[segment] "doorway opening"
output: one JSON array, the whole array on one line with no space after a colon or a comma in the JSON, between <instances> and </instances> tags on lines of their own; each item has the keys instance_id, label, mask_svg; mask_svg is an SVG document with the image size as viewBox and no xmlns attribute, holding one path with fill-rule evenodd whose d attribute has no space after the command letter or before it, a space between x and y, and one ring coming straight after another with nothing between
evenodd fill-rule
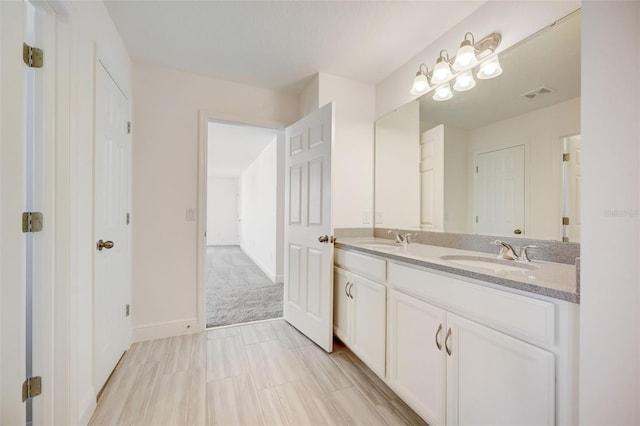
<instances>
[{"instance_id":1,"label":"doorway opening","mask_svg":"<svg viewBox=\"0 0 640 426\"><path fill-rule=\"evenodd\" d=\"M284 136L281 130L235 123L208 121L207 126L206 204L205 251L204 271L205 283L205 319L207 328L278 318L283 317L283 264L284 168L283 164Z\"/></svg>"}]
</instances>

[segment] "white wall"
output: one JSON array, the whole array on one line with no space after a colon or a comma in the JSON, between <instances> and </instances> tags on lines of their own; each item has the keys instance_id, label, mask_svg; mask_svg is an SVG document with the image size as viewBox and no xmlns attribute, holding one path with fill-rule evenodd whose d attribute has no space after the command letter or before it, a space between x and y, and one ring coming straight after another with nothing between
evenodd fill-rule
<instances>
[{"instance_id":1,"label":"white wall","mask_svg":"<svg viewBox=\"0 0 640 426\"><path fill-rule=\"evenodd\" d=\"M444 232L463 233L467 231L468 194L469 190L467 185L469 169L467 165L467 144L469 137L467 130L445 125L444 134L444 211L443 215L444 227Z\"/></svg>"},{"instance_id":2,"label":"white wall","mask_svg":"<svg viewBox=\"0 0 640 426\"><path fill-rule=\"evenodd\" d=\"M420 223L421 195L419 166L421 157L420 148L420 142L419 103L415 101L381 118L375 123L375 226L385 228L414 229L419 231Z\"/></svg>"},{"instance_id":3,"label":"white wall","mask_svg":"<svg viewBox=\"0 0 640 426\"><path fill-rule=\"evenodd\" d=\"M374 124L375 90L374 86L319 72L318 97L318 108L334 101L335 134L332 163L332 212L333 226L337 228L373 228L373 202Z\"/></svg>"},{"instance_id":4,"label":"white wall","mask_svg":"<svg viewBox=\"0 0 640 426\"><path fill-rule=\"evenodd\" d=\"M242 249L263 271L274 282L283 282L283 275L278 276L277 256L278 228L278 153L277 140L274 135L274 139L242 174L239 181L240 192L241 234L240 244Z\"/></svg>"},{"instance_id":5,"label":"white wall","mask_svg":"<svg viewBox=\"0 0 640 426\"><path fill-rule=\"evenodd\" d=\"M493 32L499 32L502 36L502 41L497 52L501 52L560 18L580 8L581 2L573 0L540 2L540 1L524 0L520 1L488 1L476 11L418 54L376 86L376 104L375 117L380 117L416 98L409 93L416 72L421 63L433 64L439 55L440 50L445 49L451 52L457 49L463 36L467 32L472 32L478 39Z\"/></svg>"},{"instance_id":6,"label":"white wall","mask_svg":"<svg viewBox=\"0 0 640 426\"><path fill-rule=\"evenodd\" d=\"M207 182L207 245L240 245L239 235L238 184L238 178L234 177L221 177L209 176Z\"/></svg>"},{"instance_id":7,"label":"white wall","mask_svg":"<svg viewBox=\"0 0 640 426\"><path fill-rule=\"evenodd\" d=\"M185 208L196 208L198 195L198 144L199 110L241 121L278 122L288 124L297 120L299 109L297 97L283 93L205 77L200 75L143 64L134 64L133 73L134 96L133 111L134 142L133 147L133 204L134 218L133 241L133 297L132 316L134 341L198 331L204 324L197 324L198 303L196 222L185 221Z\"/></svg>"},{"instance_id":8,"label":"white wall","mask_svg":"<svg viewBox=\"0 0 640 426\"><path fill-rule=\"evenodd\" d=\"M525 233L529 238L561 240L560 218L562 217L561 203L562 177L562 138L580 133L580 98L575 98L555 105L494 123L468 132L468 170L473 170L477 154L518 145L525 145L526 198L525 203ZM469 190L468 199L471 213L468 217L468 229L476 229L473 218L474 204L474 192ZM473 188L474 173L468 176L468 187Z\"/></svg>"},{"instance_id":9,"label":"white wall","mask_svg":"<svg viewBox=\"0 0 640 426\"><path fill-rule=\"evenodd\" d=\"M638 139L640 134L640 2L585 1L583 5L582 44L582 136L583 172L582 215L583 220L582 247L580 366L580 425L640 425L640 193L640 152ZM616 78L611 78L611 63L616 63Z\"/></svg>"}]
</instances>

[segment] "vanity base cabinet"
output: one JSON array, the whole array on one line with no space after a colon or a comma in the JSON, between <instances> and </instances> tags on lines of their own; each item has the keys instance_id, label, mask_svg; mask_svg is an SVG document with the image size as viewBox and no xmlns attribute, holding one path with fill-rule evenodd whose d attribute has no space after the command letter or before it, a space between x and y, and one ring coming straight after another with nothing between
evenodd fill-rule
<instances>
[{"instance_id":1,"label":"vanity base cabinet","mask_svg":"<svg viewBox=\"0 0 640 426\"><path fill-rule=\"evenodd\" d=\"M451 330L446 348L452 353L447 356L446 380L447 396L446 401L447 409L446 424L451 425L551 425L555 424L555 370L554 355L550 352L451 313L446 313L447 331Z\"/></svg>"},{"instance_id":2,"label":"vanity base cabinet","mask_svg":"<svg viewBox=\"0 0 640 426\"><path fill-rule=\"evenodd\" d=\"M394 391L431 425L553 425L555 421L555 361L552 353L442 309L416 297L390 289L388 300L388 357L387 380Z\"/></svg>"},{"instance_id":3,"label":"vanity base cabinet","mask_svg":"<svg viewBox=\"0 0 640 426\"><path fill-rule=\"evenodd\" d=\"M421 300L390 289L388 299L388 313L387 382L394 391L425 420L432 425L441 425L445 423L445 360L443 356L445 332L445 311Z\"/></svg>"},{"instance_id":4,"label":"vanity base cabinet","mask_svg":"<svg viewBox=\"0 0 640 426\"><path fill-rule=\"evenodd\" d=\"M373 371L380 377L385 377L386 363L385 349L386 339L386 287L359 275L334 266L334 334L339 338Z\"/></svg>"}]
</instances>

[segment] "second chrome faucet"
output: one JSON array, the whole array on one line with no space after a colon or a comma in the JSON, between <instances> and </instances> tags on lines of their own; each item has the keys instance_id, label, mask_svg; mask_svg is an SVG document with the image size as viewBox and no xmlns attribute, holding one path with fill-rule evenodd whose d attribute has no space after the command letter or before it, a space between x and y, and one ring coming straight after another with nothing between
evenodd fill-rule
<instances>
[{"instance_id":1,"label":"second chrome faucet","mask_svg":"<svg viewBox=\"0 0 640 426\"><path fill-rule=\"evenodd\" d=\"M525 245L520 248L520 254L518 255L510 244L504 241L500 240L495 240L492 244L500 247L500 251L498 255L498 258L509 260L519 260L525 262L529 262L532 260L529 258L528 251L530 249L536 249L540 247L533 245Z\"/></svg>"},{"instance_id":2,"label":"second chrome faucet","mask_svg":"<svg viewBox=\"0 0 640 426\"><path fill-rule=\"evenodd\" d=\"M396 243L406 245L410 244L410 238L414 235L410 233L402 234L397 230L388 230L387 234L390 235L394 235L394 239Z\"/></svg>"}]
</instances>

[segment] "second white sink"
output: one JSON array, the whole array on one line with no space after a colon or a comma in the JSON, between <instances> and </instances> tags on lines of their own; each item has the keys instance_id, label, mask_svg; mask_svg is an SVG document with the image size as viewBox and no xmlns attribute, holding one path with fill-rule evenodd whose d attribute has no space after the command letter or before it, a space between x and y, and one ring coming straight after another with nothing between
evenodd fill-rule
<instances>
[{"instance_id":1,"label":"second white sink","mask_svg":"<svg viewBox=\"0 0 640 426\"><path fill-rule=\"evenodd\" d=\"M446 255L438 257L442 260L464 266L487 269L494 271L509 271L513 272L524 271L530 271L537 270L538 267L530 264L507 260L468 255Z\"/></svg>"}]
</instances>

